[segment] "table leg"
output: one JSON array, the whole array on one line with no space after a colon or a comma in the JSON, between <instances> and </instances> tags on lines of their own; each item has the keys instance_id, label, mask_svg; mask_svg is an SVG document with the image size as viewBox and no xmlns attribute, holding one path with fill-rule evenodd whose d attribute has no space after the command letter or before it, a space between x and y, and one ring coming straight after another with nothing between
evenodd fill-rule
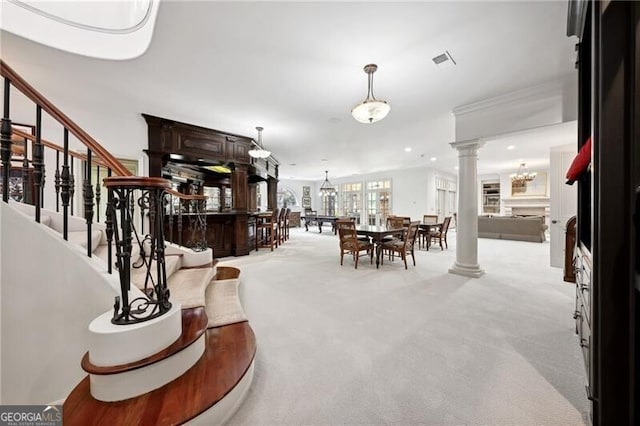
<instances>
[{"instance_id":1,"label":"table leg","mask_svg":"<svg viewBox=\"0 0 640 426\"><path fill-rule=\"evenodd\" d=\"M322 221L318 221L319 234L320 233L322 233L322 226L323 222Z\"/></svg>"},{"instance_id":2,"label":"table leg","mask_svg":"<svg viewBox=\"0 0 640 426\"><path fill-rule=\"evenodd\" d=\"M376 255L376 266L377 270L379 268L381 252L382 252L381 247L381 245L377 242L375 243Z\"/></svg>"}]
</instances>

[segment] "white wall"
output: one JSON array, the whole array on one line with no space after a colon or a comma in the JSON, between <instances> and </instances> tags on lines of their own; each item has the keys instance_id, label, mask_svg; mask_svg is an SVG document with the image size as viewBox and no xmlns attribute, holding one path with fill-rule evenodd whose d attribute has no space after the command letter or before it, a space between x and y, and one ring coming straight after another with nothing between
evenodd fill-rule
<instances>
[{"instance_id":1,"label":"white wall","mask_svg":"<svg viewBox=\"0 0 640 426\"><path fill-rule=\"evenodd\" d=\"M63 241L59 235L49 228L39 224L5 203L0 203L2 233L0 243L2 254L2 268L0 275L2 286L0 322L2 343L0 353L2 376L1 388L3 404L42 404L64 398L85 375L80 366L80 361L87 349L88 325L98 315L110 310L119 285L116 277L106 274L104 262L86 257L80 247Z\"/></svg>"},{"instance_id":2,"label":"white wall","mask_svg":"<svg viewBox=\"0 0 640 426\"><path fill-rule=\"evenodd\" d=\"M288 206L291 210L295 212L304 210L302 207L302 197L303 195L302 190L303 186L309 186L313 188L315 184L315 182L306 181L302 180L280 179L278 183L278 190L280 191L286 189L290 190L295 196L297 201L297 206ZM312 198L313 201L313 195Z\"/></svg>"}]
</instances>

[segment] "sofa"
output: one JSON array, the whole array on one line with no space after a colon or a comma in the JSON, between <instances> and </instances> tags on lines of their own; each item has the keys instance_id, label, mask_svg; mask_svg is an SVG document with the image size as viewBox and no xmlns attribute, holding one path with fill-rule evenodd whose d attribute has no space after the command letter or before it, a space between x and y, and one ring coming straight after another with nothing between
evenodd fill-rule
<instances>
[{"instance_id":1,"label":"sofa","mask_svg":"<svg viewBox=\"0 0 640 426\"><path fill-rule=\"evenodd\" d=\"M545 232L548 226L544 224L544 217L538 216L478 216L478 237L483 238L505 239L522 241L541 242L545 242Z\"/></svg>"}]
</instances>

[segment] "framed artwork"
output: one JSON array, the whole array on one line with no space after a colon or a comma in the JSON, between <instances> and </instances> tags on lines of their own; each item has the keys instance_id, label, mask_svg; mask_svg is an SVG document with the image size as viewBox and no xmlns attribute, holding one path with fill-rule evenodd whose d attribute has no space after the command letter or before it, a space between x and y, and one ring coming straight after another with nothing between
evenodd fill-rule
<instances>
[{"instance_id":1,"label":"framed artwork","mask_svg":"<svg viewBox=\"0 0 640 426\"><path fill-rule=\"evenodd\" d=\"M310 186L303 186L303 197L310 197Z\"/></svg>"},{"instance_id":2,"label":"framed artwork","mask_svg":"<svg viewBox=\"0 0 640 426\"><path fill-rule=\"evenodd\" d=\"M535 178L531 181L520 184L513 182L511 184L511 196L545 196L547 192L547 172L538 172Z\"/></svg>"},{"instance_id":3,"label":"framed artwork","mask_svg":"<svg viewBox=\"0 0 640 426\"><path fill-rule=\"evenodd\" d=\"M303 196L302 199L302 207L306 209L310 209L311 207L311 197L307 197Z\"/></svg>"},{"instance_id":4,"label":"framed artwork","mask_svg":"<svg viewBox=\"0 0 640 426\"><path fill-rule=\"evenodd\" d=\"M15 201L29 204L33 204L34 186L33 169L28 169L26 182L24 182L22 168L18 167L12 167L10 171L9 182L9 198ZM3 178L2 167L0 167L0 195L4 186Z\"/></svg>"}]
</instances>

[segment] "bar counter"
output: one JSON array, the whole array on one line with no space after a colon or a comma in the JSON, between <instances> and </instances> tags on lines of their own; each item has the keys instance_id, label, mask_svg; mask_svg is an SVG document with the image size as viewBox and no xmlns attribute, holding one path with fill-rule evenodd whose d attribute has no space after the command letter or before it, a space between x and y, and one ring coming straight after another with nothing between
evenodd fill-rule
<instances>
[{"instance_id":1,"label":"bar counter","mask_svg":"<svg viewBox=\"0 0 640 426\"><path fill-rule=\"evenodd\" d=\"M255 219L252 212L231 211L215 212L205 212L206 222L206 240L209 247L213 249L213 258L248 255L253 247L249 242L254 239ZM191 233L190 217L196 215L192 213L182 213L182 233L180 241L178 230L179 222L179 215L174 213L172 221L165 221L165 239L183 245L189 247L189 242L193 240ZM173 230L169 230L168 223L172 223Z\"/></svg>"}]
</instances>

